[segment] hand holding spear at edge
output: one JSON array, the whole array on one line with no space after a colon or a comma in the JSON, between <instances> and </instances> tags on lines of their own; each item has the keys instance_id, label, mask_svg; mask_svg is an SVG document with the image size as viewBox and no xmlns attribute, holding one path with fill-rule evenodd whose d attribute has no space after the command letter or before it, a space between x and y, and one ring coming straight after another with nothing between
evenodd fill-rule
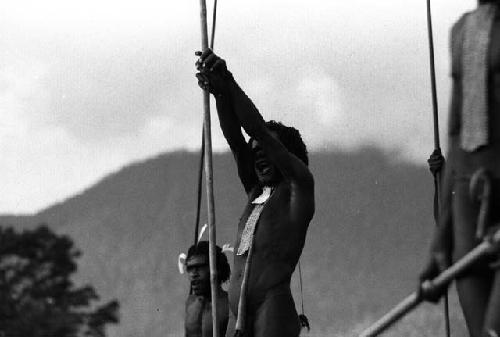
<instances>
[{"instance_id":1,"label":"hand holding spear at edge","mask_svg":"<svg viewBox=\"0 0 500 337\"><path fill-rule=\"evenodd\" d=\"M434 196L434 216L437 227L436 230L436 236L438 243L446 234L444 226L439 227L439 216L441 192L441 174L444 163L444 158L441 152L439 136L437 95L435 74L434 57L434 50L432 26L430 0L427 0L427 21L429 48L429 54L432 104L433 110L434 151L428 160L430 170L433 175L435 191ZM423 301L425 295L430 299L435 300L439 299L438 293L442 293L443 286L446 290L449 282L434 283L434 287L429 287L429 281L422 283L417 291L406 298L384 316L367 329L361 333L360 337L368 337L377 336L412 310ZM444 254L438 254L433 251L431 261L424 272L421 276L421 281L427 280L430 276L434 276L449 265L449 261ZM444 305L446 325L446 332L449 337L448 302L446 295ZM439 289L441 292L434 291ZM434 290L432 293L430 289Z\"/></svg>"},{"instance_id":2,"label":"hand holding spear at edge","mask_svg":"<svg viewBox=\"0 0 500 337\"><path fill-rule=\"evenodd\" d=\"M439 131L438 105L437 96L436 81L434 55L434 49L432 23L431 6L430 0L427 0L427 22L429 46L429 56L430 72L432 99L433 113L434 139L434 150L429 159L428 160L429 167L433 175L435 192L434 195L434 216L437 227L439 225L441 202L441 174L444 163L444 158L442 154L440 146ZM444 298L444 311L446 336L450 337L449 308L448 295L446 291ZM436 261L440 264L440 269L445 268L449 262L448 256L442 256L440 261Z\"/></svg>"},{"instance_id":3,"label":"hand holding spear at edge","mask_svg":"<svg viewBox=\"0 0 500 337\"><path fill-rule=\"evenodd\" d=\"M496 224L483 239L482 243L477 246L462 258L445 270L431 280L428 279L423 282L418 290L407 297L381 318L360 334L359 337L374 337L379 335L425 300L438 301L443 292L454 279L485 255L491 254L500 250L500 224ZM478 216L478 234L484 234L489 224L490 219L488 215L490 208L491 183L488 176L484 170L478 170L473 176L471 180L470 190L471 198L478 199L481 203L480 210Z\"/></svg>"},{"instance_id":4,"label":"hand holding spear at edge","mask_svg":"<svg viewBox=\"0 0 500 337\"><path fill-rule=\"evenodd\" d=\"M374 337L379 335L397 321L419 305L423 301L422 292L427 293L439 293L439 289L445 288L460 274L472 265L479 259L485 255L500 249L500 224L497 224L493 233L485 238L483 242L455 263L432 280L425 281L421 286L422 290L413 293L407 297L380 319L360 334L359 337Z\"/></svg>"}]
</instances>

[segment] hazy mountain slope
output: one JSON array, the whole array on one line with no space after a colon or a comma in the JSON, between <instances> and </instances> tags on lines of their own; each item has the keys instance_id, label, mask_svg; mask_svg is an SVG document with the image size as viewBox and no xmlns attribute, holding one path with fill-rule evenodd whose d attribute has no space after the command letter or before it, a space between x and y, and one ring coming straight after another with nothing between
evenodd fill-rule
<instances>
[{"instance_id":1,"label":"hazy mountain slope","mask_svg":"<svg viewBox=\"0 0 500 337\"><path fill-rule=\"evenodd\" d=\"M316 215L310 227L302 261L305 286L306 309L315 331L345 331L356 325L378 316L414 288L416 276L427 253L428 242L433 228L432 211L432 178L425 167L392 162L376 149L369 148L355 153L320 153L311 155L311 166L316 182ZM60 231L71 235L84 253L80 264L79 277L81 281L93 283L105 299L117 297L122 305L122 323L110 331L110 336L164 336L181 332L186 281L177 271L176 260L178 253L186 250L192 241L195 214L196 182L199 155L179 152L165 155L129 166L107 177L89 189L32 217L2 217L0 223L29 227L43 220ZM214 157L217 234L219 243L234 241L234 228L246 199L238 182L231 154L221 154ZM296 291L298 287L295 279L293 285Z\"/></svg>"}]
</instances>

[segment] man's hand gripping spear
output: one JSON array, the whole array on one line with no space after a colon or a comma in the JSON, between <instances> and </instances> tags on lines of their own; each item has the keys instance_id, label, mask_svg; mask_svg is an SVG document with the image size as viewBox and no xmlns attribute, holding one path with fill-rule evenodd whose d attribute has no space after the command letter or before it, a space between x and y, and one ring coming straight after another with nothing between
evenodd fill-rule
<instances>
[{"instance_id":1,"label":"man's hand gripping spear","mask_svg":"<svg viewBox=\"0 0 500 337\"><path fill-rule=\"evenodd\" d=\"M410 295L402 301L384 316L361 333L358 337L370 337L377 336L399 320L425 300L433 302L438 302L441 297L445 294L446 290L450 283L480 259L486 256L500 253L500 224L491 225L490 220L491 180L487 173L483 168L474 173L471 179L470 188L471 197L480 202L480 210L478 216L478 223L476 236L482 242L462 258L446 269L443 269L447 261L440 261L439 257L434 256L421 277L422 282L418 290ZM444 255L442 258L447 259Z\"/></svg>"}]
</instances>

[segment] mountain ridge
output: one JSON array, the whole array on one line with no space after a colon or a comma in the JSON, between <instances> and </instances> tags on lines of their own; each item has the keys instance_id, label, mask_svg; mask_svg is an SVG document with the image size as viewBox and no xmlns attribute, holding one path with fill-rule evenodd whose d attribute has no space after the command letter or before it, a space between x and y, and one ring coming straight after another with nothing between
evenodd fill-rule
<instances>
[{"instance_id":1,"label":"mountain ridge","mask_svg":"<svg viewBox=\"0 0 500 337\"><path fill-rule=\"evenodd\" d=\"M432 210L433 190L432 177L426 167L398 161L376 148L368 147L355 152L310 153L310 166L316 183L316 213L310 225L302 258L305 305L315 333L352 330L367 320L382 314L415 287L418 270L424 263L433 226ZM122 318L120 325L109 329L109 336L181 336L184 300L187 292L187 280L177 272L176 256L188 248L193 239L196 197L196 180L199 161L199 154L177 151L134 163L106 176L82 192L30 216L1 216L0 224L27 228L43 222L60 232L70 235L84 254L79 263L78 282L91 282L105 299L116 298L121 302ZM234 241L236 223L247 199L238 180L232 156L228 153L216 153L214 157L214 188L218 245ZM297 305L299 300L297 281L295 276L292 285ZM201 220L206 219L206 201L202 200Z\"/></svg>"}]
</instances>

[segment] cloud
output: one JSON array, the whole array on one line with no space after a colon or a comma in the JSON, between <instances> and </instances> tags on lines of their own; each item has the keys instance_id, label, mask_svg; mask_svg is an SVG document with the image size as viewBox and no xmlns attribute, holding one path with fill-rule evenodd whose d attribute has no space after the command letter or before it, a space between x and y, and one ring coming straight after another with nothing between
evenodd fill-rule
<instances>
[{"instance_id":1,"label":"cloud","mask_svg":"<svg viewBox=\"0 0 500 337\"><path fill-rule=\"evenodd\" d=\"M196 150L200 145L202 112L201 94L194 77L194 52L200 44L198 3L190 1L167 2L158 0L90 1L79 3L57 0L23 2L7 1L0 5L0 106L0 169L5 178L0 187L10 197L0 200L0 211L32 211L84 188L103 175L133 160L142 159L160 152L182 148ZM300 129L311 149L354 149L365 144L375 144L389 150L398 149L407 159L423 162L433 146L425 14L425 3L421 1L320 1L272 0L247 2L237 0L219 3L215 48L227 61L236 78L266 118L281 120ZM448 92L448 29L459 14L475 5L473 0L461 3L449 0L433 3L441 128L445 127ZM213 111L213 146L215 150L227 149Z\"/></svg>"}]
</instances>

